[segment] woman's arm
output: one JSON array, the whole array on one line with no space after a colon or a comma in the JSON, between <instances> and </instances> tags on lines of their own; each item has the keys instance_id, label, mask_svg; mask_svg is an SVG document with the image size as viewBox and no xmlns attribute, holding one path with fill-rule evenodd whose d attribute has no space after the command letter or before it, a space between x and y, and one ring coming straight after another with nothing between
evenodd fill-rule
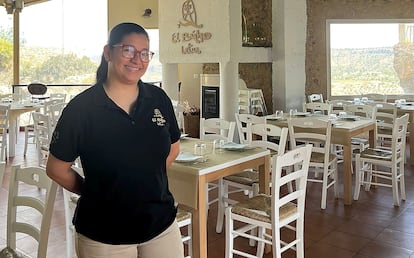
<instances>
[{"instance_id":1,"label":"woman's arm","mask_svg":"<svg viewBox=\"0 0 414 258\"><path fill-rule=\"evenodd\" d=\"M49 155L46 167L46 172L49 177L60 185L67 190L80 195L82 187L84 180L82 176L81 176L71 168L74 162L68 162L60 160L55 157L51 154Z\"/></svg>"},{"instance_id":2,"label":"woman's arm","mask_svg":"<svg viewBox=\"0 0 414 258\"><path fill-rule=\"evenodd\" d=\"M176 158L178 156L180 147L180 141L178 141L172 144L171 145L170 153L169 154L166 161L166 167L169 168L169 167Z\"/></svg>"}]
</instances>

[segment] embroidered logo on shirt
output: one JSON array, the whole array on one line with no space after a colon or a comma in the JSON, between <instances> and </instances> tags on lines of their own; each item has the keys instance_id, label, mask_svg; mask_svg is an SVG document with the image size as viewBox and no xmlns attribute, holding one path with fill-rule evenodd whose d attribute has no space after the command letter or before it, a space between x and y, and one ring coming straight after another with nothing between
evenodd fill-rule
<instances>
[{"instance_id":1,"label":"embroidered logo on shirt","mask_svg":"<svg viewBox=\"0 0 414 258\"><path fill-rule=\"evenodd\" d=\"M152 120L152 122L156 123L159 126L165 126L166 121L161 113L159 109L154 109L154 114Z\"/></svg>"}]
</instances>

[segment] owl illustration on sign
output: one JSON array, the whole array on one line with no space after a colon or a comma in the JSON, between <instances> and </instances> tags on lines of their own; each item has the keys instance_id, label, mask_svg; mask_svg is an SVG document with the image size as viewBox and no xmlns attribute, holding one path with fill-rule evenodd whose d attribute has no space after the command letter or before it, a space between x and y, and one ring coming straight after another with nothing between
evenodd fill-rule
<instances>
[{"instance_id":1,"label":"owl illustration on sign","mask_svg":"<svg viewBox=\"0 0 414 258\"><path fill-rule=\"evenodd\" d=\"M197 24L197 16L195 6L193 1L191 0L185 0L182 6L182 17L184 21L180 21L179 24L179 25L186 26L192 26L198 28L202 28L203 26L202 24L200 25Z\"/></svg>"}]
</instances>

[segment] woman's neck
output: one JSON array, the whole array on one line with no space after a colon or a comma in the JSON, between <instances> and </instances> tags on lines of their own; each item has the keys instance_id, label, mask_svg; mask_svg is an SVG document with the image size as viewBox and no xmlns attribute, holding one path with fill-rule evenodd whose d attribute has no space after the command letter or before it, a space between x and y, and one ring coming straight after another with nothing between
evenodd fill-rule
<instances>
[{"instance_id":1,"label":"woman's neck","mask_svg":"<svg viewBox=\"0 0 414 258\"><path fill-rule=\"evenodd\" d=\"M136 84L134 85L127 85L118 83L108 82L103 86L106 93L109 98L113 101L121 108L126 112L129 114L131 111L138 97L139 92L139 88Z\"/></svg>"}]
</instances>

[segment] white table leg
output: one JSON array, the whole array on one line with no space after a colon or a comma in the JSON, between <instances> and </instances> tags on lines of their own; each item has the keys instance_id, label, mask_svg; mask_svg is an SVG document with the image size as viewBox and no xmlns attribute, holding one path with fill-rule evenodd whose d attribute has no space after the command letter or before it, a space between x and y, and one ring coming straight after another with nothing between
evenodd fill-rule
<instances>
[{"instance_id":1,"label":"white table leg","mask_svg":"<svg viewBox=\"0 0 414 258\"><path fill-rule=\"evenodd\" d=\"M16 133L17 121L16 119L12 119L14 120L10 121L9 128L9 142L8 146L9 152L9 157L14 157L15 155L15 148L17 141Z\"/></svg>"}]
</instances>

